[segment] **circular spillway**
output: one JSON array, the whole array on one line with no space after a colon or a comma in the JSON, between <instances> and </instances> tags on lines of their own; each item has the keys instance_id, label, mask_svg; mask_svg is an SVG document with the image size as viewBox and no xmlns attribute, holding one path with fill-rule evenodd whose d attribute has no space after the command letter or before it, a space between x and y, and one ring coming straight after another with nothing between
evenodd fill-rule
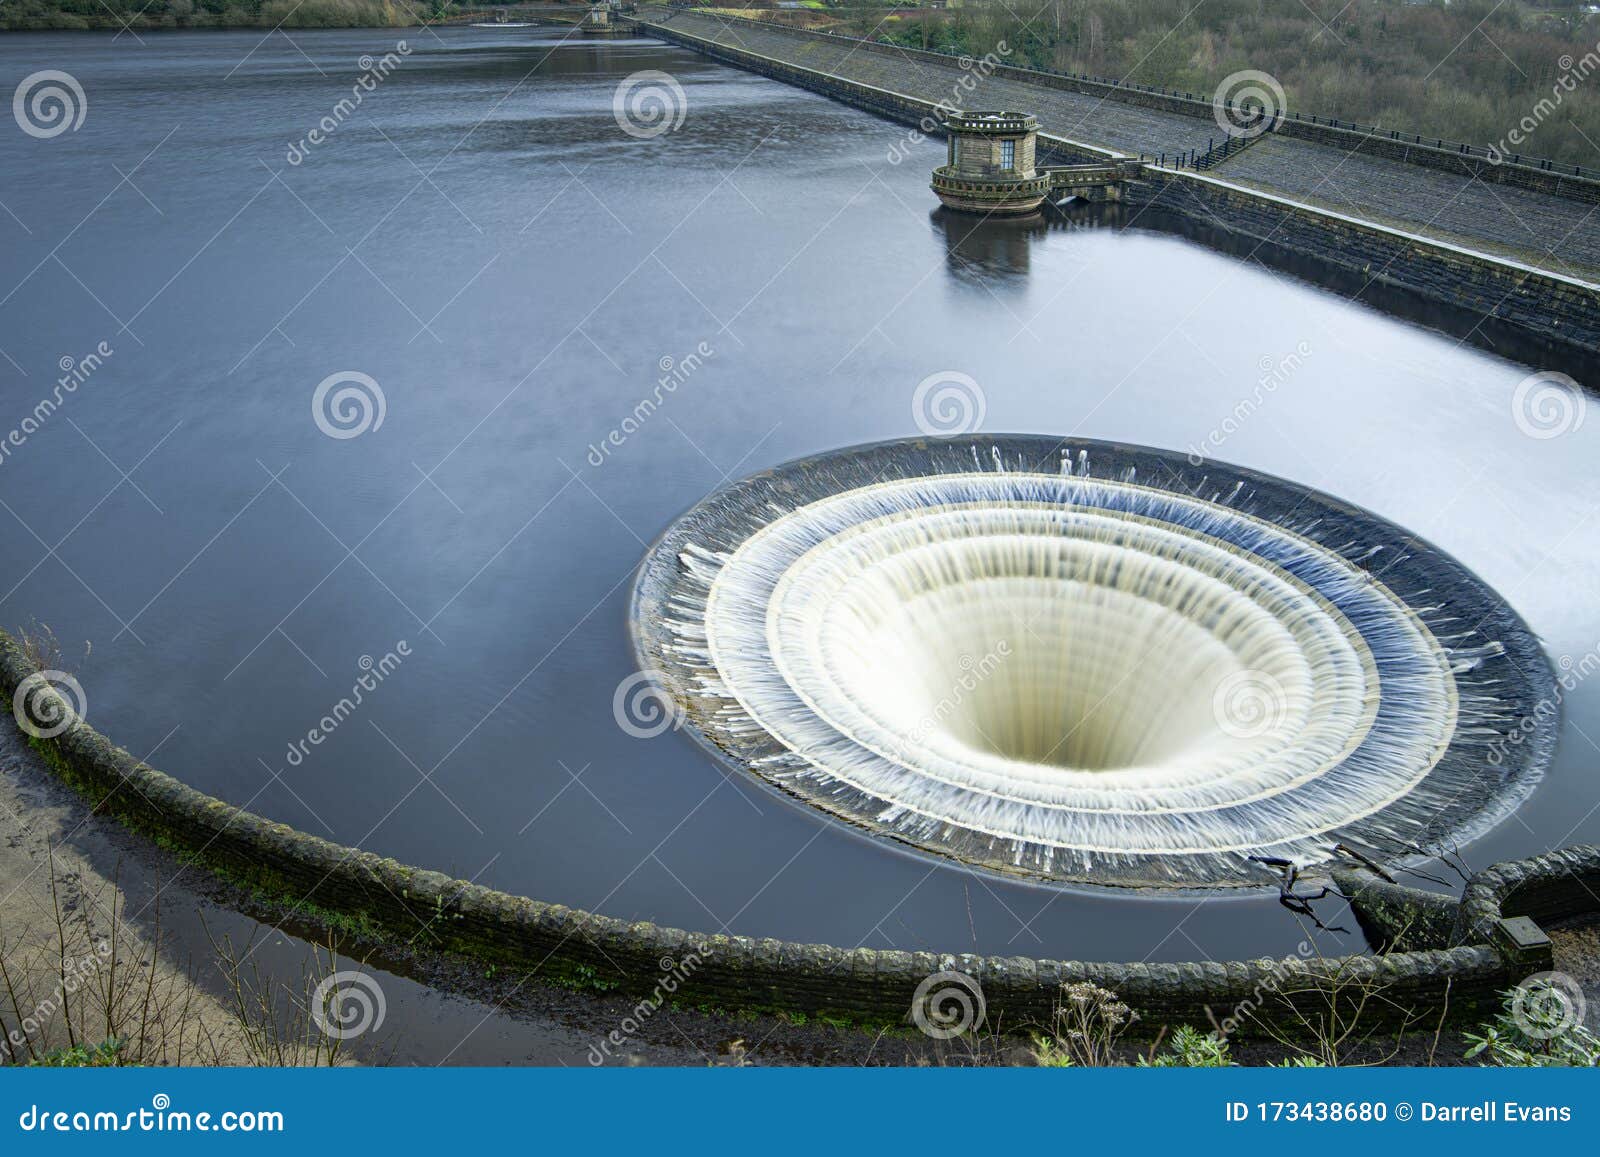
<instances>
[{"instance_id":1,"label":"circular spillway","mask_svg":"<svg viewBox=\"0 0 1600 1157\"><path fill-rule=\"evenodd\" d=\"M721 489L681 518L646 555L634 594L633 633L641 664L695 737L732 764L830 814L922 850L993 870L1080 883L1195 889L1261 884L1274 873L1262 857L1315 866L1345 843L1378 860L1401 861L1458 844L1503 817L1531 787L1552 753L1557 718L1534 705L1554 701L1550 668L1527 628L1501 599L1453 559L1375 515L1281 479L1155 450L1088 441L1022 436L903 441L842 450L790 464Z\"/></svg>"}]
</instances>

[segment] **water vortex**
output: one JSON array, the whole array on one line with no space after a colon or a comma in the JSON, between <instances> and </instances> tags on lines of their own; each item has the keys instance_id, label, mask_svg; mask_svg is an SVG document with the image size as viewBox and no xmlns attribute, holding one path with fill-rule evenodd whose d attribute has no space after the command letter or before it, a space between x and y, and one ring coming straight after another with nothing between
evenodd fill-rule
<instances>
[{"instance_id":1,"label":"water vortex","mask_svg":"<svg viewBox=\"0 0 1600 1157\"><path fill-rule=\"evenodd\" d=\"M1083 440L974 436L892 442L831 452L729 485L686 513L647 554L636 585L632 623L639 660L705 746L771 785L881 836L996 871L1074 882L1192 889L1263 883L1267 873L1251 855L1319 864L1343 841L1381 860L1403 860L1471 838L1505 815L1531 788L1552 752L1557 720L1532 708L1552 696L1552 672L1528 629L1502 600L1453 559L1373 514L1278 478L1156 450Z\"/></svg>"}]
</instances>

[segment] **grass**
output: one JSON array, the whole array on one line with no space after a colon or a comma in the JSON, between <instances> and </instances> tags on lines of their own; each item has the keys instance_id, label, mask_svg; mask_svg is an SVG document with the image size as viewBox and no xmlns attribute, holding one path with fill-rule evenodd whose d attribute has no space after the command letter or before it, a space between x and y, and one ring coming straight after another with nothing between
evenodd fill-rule
<instances>
[{"instance_id":1,"label":"grass","mask_svg":"<svg viewBox=\"0 0 1600 1157\"><path fill-rule=\"evenodd\" d=\"M558 987L571 991L604 993L616 990L620 985L619 981L607 978L602 978L592 966L579 964L551 977L549 982Z\"/></svg>"}]
</instances>

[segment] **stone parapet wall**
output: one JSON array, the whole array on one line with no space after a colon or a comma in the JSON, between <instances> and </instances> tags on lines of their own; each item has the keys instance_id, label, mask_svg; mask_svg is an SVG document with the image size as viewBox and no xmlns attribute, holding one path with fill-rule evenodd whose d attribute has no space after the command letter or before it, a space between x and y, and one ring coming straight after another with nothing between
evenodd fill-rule
<instances>
[{"instance_id":1,"label":"stone parapet wall","mask_svg":"<svg viewBox=\"0 0 1600 1157\"><path fill-rule=\"evenodd\" d=\"M1038 87L1003 79L992 61L977 61L962 69L953 58L923 53L911 54L890 46L825 36L795 41L780 28L764 22L717 19L681 14L664 21L648 17L637 22L642 32L764 75L787 78L789 69L917 99L924 112L918 116L932 116L940 105L1009 109L1014 99L1037 103ZM1126 143L1166 135L1140 112L1103 143L1084 145L1085 154L1107 159L1130 156ZM1164 117L1164 122L1203 142L1203 130L1188 118ZM1071 95L1079 109L1094 104ZM1174 139L1167 150L1174 153L1181 142ZM1018 111L1038 112L1044 110L1027 108Z\"/></svg>"}]
</instances>

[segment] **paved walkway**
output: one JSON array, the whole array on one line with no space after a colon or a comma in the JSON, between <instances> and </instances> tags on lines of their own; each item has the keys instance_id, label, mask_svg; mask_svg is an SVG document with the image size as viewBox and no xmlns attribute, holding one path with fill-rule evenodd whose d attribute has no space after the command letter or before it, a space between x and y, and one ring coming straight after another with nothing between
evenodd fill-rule
<instances>
[{"instance_id":1,"label":"paved walkway","mask_svg":"<svg viewBox=\"0 0 1600 1157\"><path fill-rule=\"evenodd\" d=\"M1017 109L1034 113L1047 132L1128 153L1169 154L1208 147L1208 140L1222 135L1213 122L1103 100L961 69L954 59L947 63L920 54L864 50L856 40L807 35L743 20L679 13L667 22L677 31L918 98L973 107ZM959 84L970 79L979 83L971 96Z\"/></svg>"},{"instance_id":2,"label":"paved walkway","mask_svg":"<svg viewBox=\"0 0 1600 1157\"><path fill-rule=\"evenodd\" d=\"M1479 250L1509 256L1546 270L1588 280L1600 280L1600 207L1521 188L1470 179L1442 171L1273 135L1260 141L1212 171L1218 177Z\"/></svg>"}]
</instances>

